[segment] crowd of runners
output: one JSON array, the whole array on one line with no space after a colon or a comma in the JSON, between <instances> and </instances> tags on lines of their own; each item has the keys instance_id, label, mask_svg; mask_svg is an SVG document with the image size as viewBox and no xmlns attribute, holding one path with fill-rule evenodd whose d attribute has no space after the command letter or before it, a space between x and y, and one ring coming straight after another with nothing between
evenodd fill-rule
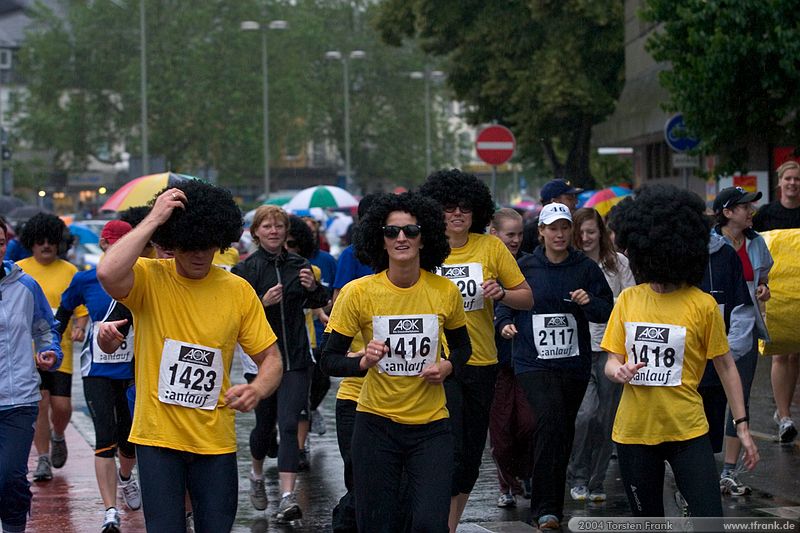
<instances>
[{"instance_id":1,"label":"crowd of runners","mask_svg":"<svg viewBox=\"0 0 800 533\"><path fill-rule=\"evenodd\" d=\"M434 172L415 193L369 194L362 199L351 243L336 260L321 248L319 221L290 215L277 206L260 206L248 231L255 249L243 260L230 248L242 232L242 214L228 191L194 179L163 191L145 208L135 209L104 225L99 245L106 252L98 268L80 272L63 258L65 225L56 215L37 214L22 227L15 250L30 250L30 257L4 262L0 277L0 515L3 533L24 532L31 505L30 481L48 483L69 458L64 433L71 414L72 369L78 370L95 430L95 472L104 514L99 532L121 532L119 505L143 512L148 532L230 532L239 505L235 411L255 411L255 425L249 437L249 500L256 510L268 509L264 462L276 458L280 496L271 516L286 524L304 516L297 498L298 473L308 468L308 433L326 431L320 404L336 376L336 429L347 491L330 513L334 532L430 531L454 533L475 486L487 442L496 465L499 507L512 507L529 498L534 526L556 530L564 520L564 498L598 502L606 500L606 471L615 453L632 516L664 516L665 462L674 474L677 500L689 516L721 517L723 496L749 493L742 473L755 467L760 457L749 430L749 396L759 357L759 341L771 340L763 310L775 261L760 231L800 228L800 164L790 161L777 169L780 199L754 211L762 195L732 187L721 190L710 208L692 192L662 185L647 186L603 216L591 208L576 209L578 189L559 179L543 186L539 218L526 221L515 209L497 209L487 186L474 176L456 169ZM791 444L797 435L790 408L799 373L797 353L771 357L777 440ZM241 358L245 384L230 376L234 357ZM10 229L1 223L0 250L5 255ZM27 462L33 445L37 465L29 477ZM712 454L724 453L721 473ZM84 347L72 361L73 341Z\"/></svg>"}]
</instances>

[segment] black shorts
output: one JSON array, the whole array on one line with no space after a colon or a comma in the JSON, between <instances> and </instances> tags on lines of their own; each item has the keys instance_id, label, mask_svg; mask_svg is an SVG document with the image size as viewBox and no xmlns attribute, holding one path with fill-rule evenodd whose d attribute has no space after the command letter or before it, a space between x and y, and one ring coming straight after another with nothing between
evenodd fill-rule
<instances>
[{"instance_id":1,"label":"black shorts","mask_svg":"<svg viewBox=\"0 0 800 533\"><path fill-rule=\"evenodd\" d=\"M72 375L58 371L52 372L39 370L40 380L40 390L48 390L51 396L71 397L72 379Z\"/></svg>"},{"instance_id":2,"label":"black shorts","mask_svg":"<svg viewBox=\"0 0 800 533\"><path fill-rule=\"evenodd\" d=\"M83 380L84 395L94 424L96 438L95 449L95 455L102 457L113 457L116 447L125 457L135 457L135 452L134 446L128 442L132 422L127 399L127 390L132 380L128 379L114 379L103 377L95 377L85 376Z\"/></svg>"}]
</instances>

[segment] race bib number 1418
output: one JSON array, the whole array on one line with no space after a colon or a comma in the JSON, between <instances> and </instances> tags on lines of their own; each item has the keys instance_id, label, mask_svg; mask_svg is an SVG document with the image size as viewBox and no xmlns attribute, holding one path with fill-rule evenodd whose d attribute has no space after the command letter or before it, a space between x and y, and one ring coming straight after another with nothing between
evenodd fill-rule
<instances>
[{"instance_id":1,"label":"race bib number 1418","mask_svg":"<svg viewBox=\"0 0 800 533\"><path fill-rule=\"evenodd\" d=\"M669 324L662 324L635 322L625 322L627 358L635 364L646 363L629 383L633 385L656 386L677 386L681 385L686 336L686 327Z\"/></svg>"}]
</instances>

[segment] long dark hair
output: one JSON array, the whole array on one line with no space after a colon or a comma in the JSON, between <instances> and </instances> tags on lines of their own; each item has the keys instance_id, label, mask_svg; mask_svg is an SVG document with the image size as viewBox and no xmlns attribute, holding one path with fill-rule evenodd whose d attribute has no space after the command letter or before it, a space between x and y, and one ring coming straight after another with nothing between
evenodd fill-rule
<instances>
[{"instance_id":1,"label":"long dark hair","mask_svg":"<svg viewBox=\"0 0 800 533\"><path fill-rule=\"evenodd\" d=\"M600 235L599 242L599 250L600 264L607 269L613 272L617 273L617 260L616 251L612 242L610 234L605 223L597 210L593 208L580 208L573 213L573 240L574 246L581 251L583 247L581 236L581 227L583 223L589 220L595 220Z\"/></svg>"}]
</instances>

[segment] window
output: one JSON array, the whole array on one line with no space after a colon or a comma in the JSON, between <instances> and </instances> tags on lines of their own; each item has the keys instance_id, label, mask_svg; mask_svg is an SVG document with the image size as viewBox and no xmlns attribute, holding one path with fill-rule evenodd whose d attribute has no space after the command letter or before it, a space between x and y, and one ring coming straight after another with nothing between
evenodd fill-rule
<instances>
[{"instance_id":1,"label":"window","mask_svg":"<svg viewBox=\"0 0 800 533\"><path fill-rule=\"evenodd\" d=\"M7 70L11 68L12 60L12 51L9 49L0 49L0 69Z\"/></svg>"}]
</instances>

